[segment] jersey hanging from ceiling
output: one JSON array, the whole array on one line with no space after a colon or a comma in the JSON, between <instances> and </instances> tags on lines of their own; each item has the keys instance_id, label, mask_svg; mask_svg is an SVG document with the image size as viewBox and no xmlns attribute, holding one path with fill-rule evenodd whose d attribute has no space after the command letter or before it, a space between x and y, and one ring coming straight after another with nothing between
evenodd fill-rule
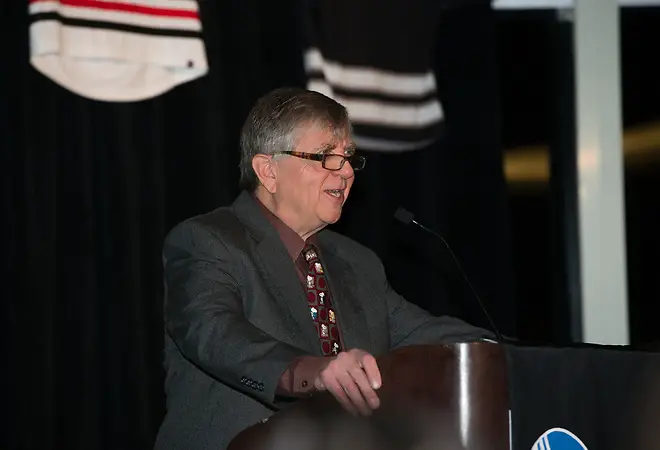
<instances>
[{"instance_id":1,"label":"jersey hanging from ceiling","mask_svg":"<svg viewBox=\"0 0 660 450\"><path fill-rule=\"evenodd\" d=\"M304 54L305 68L308 79L308 88L322 93L336 100L347 108L354 128L354 138L359 149L397 152L424 148L436 140L444 118L443 109L437 95L435 72L435 37L442 4L440 0L412 0L408 1L376 0L316 0L308 3L309 8L305 30L309 45Z\"/></svg>"},{"instance_id":2,"label":"jersey hanging from ceiling","mask_svg":"<svg viewBox=\"0 0 660 450\"><path fill-rule=\"evenodd\" d=\"M31 63L38 71L69 90L87 98L105 101L139 101L159 95L178 85L206 75L208 69L198 5L195 0L28 0L30 20L30 41Z\"/></svg>"}]
</instances>

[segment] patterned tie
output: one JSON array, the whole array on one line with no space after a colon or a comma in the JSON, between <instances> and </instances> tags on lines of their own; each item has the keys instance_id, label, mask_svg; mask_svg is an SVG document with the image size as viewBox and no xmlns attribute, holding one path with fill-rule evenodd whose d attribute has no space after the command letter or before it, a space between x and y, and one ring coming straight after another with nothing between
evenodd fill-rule
<instances>
[{"instance_id":1,"label":"patterned tie","mask_svg":"<svg viewBox=\"0 0 660 450\"><path fill-rule=\"evenodd\" d=\"M341 341L337 321L337 317L334 310L323 267L318 256L318 250L312 245L308 243L303 250L304 257L309 266L306 278L306 283L308 302L312 318L316 326L322 349L324 355L327 356L337 355L342 349Z\"/></svg>"}]
</instances>

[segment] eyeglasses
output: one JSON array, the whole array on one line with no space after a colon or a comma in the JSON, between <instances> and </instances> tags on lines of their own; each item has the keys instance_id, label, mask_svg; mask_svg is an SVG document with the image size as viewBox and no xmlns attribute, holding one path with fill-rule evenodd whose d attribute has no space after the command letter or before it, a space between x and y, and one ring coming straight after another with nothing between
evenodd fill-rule
<instances>
[{"instance_id":1,"label":"eyeglasses","mask_svg":"<svg viewBox=\"0 0 660 450\"><path fill-rule=\"evenodd\" d=\"M282 151L274 153L276 155L288 155L304 159L316 161L320 161L324 169L332 171L337 171L342 169L346 161L348 161L354 171L362 170L366 164L366 157L359 155L354 155L346 156L338 154L326 153L308 153L293 151Z\"/></svg>"}]
</instances>

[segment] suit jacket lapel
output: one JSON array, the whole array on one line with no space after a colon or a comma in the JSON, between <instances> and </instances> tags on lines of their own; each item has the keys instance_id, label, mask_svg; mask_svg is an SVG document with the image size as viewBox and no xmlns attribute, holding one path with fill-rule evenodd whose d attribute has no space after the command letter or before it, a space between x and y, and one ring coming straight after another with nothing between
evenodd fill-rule
<instances>
[{"instance_id":1,"label":"suit jacket lapel","mask_svg":"<svg viewBox=\"0 0 660 450\"><path fill-rule=\"evenodd\" d=\"M337 256L333 245L322 239L321 256L326 271L326 275L333 299L333 303L337 312L339 326L342 333L344 349L348 350L355 348L366 348L371 340L364 310L356 289L357 283L354 272L344 260Z\"/></svg>"},{"instance_id":2,"label":"suit jacket lapel","mask_svg":"<svg viewBox=\"0 0 660 450\"><path fill-rule=\"evenodd\" d=\"M288 311L292 319L292 327L287 327L289 331L295 334L294 342L300 342L302 348L320 354L320 347L316 329L309 310L307 298L289 255L281 242L270 239L265 239L258 245L257 250L259 257L257 262L261 270L265 274L267 285L273 287L272 291L283 311Z\"/></svg>"},{"instance_id":3,"label":"suit jacket lapel","mask_svg":"<svg viewBox=\"0 0 660 450\"><path fill-rule=\"evenodd\" d=\"M256 248L257 255L256 262L259 269L266 279L267 286L272 287L271 291L282 311L288 312L291 319L285 326L292 335L292 341L297 343L300 348L307 350L314 354L321 354L316 328L312 320L307 304L307 298L289 255L277 232L263 215L258 206L248 193L244 192L236 201L233 206L238 217L248 228L259 242Z\"/></svg>"}]
</instances>

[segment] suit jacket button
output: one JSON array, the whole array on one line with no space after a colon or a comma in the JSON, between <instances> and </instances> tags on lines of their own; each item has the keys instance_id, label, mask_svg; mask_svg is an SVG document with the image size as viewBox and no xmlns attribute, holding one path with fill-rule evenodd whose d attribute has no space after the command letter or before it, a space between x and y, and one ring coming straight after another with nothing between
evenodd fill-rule
<instances>
[{"instance_id":1,"label":"suit jacket button","mask_svg":"<svg viewBox=\"0 0 660 450\"><path fill-rule=\"evenodd\" d=\"M306 388L308 386L308 382L307 380L303 380L301 384L302 388Z\"/></svg>"}]
</instances>

